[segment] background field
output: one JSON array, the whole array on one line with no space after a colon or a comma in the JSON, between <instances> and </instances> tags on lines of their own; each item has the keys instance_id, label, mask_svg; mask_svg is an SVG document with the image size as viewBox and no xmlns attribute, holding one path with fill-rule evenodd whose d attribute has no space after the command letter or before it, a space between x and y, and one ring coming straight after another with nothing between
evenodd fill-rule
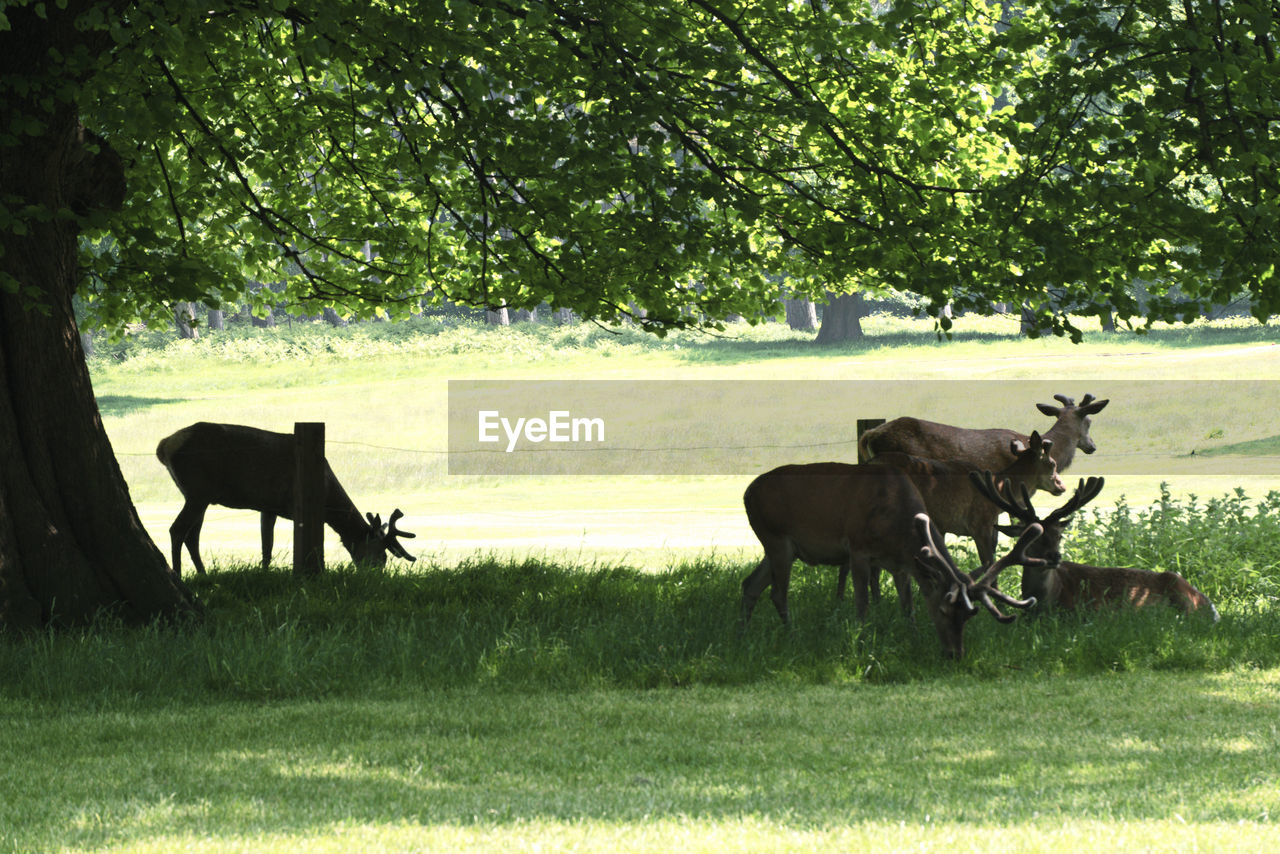
<instances>
[{"instance_id":1,"label":"background field","mask_svg":"<svg viewBox=\"0 0 1280 854\"><path fill-rule=\"evenodd\" d=\"M109 433L143 519L159 543L167 543L167 528L180 506L180 497L153 454L158 439L196 420L229 421L288 431L295 421L325 420L330 462L361 509L382 513L401 506L420 553L448 561L483 550L509 555L624 559L658 569L672 557L711 553L741 556L755 548L739 502L750 475L685 477L632 475L627 477L447 476L447 384L450 379L909 380L1043 380L1045 403L1055 394L1108 396L1108 386L1143 380L1271 380L1280 378L1280 346L1270 340L1270 330L1241 322L1137 336L1097 336L1081 347L1060 339L1018 339L1014 320L974 318L952 343L938 343L927 325L885 316L866 323L870 337L865 345L825 349L781 326L731 326L728 338L676 334L661 341L630 330L619 335L596 327L443 328L425 321L412 333L375 328L342 332L317 328L256 331L251 337L175 343L161 349L144 349L120 362L107 347L94 361L95 381ZM1116 400L1095 420L1096 456L1078 455L1071 477L1108 472L1138 455L1166 451L1160 424L1194 422L1206 448L1258 441L1267 453L1280 433L1269 411L1241 393L1210 402L1189 398L1177 383L1167 399ZM1244 457L1229 463L1206 457L1205 474L1114 476L1097 503L1104 507L1123 495L1136 505L1151 501L1165 480L1176 495L1223 493L1237 487L1259 496L1280 484L1280 474L1263 474ZM212 508L203 538L211 558L250 559L258 552L255 514ZM797 448L797 459L854 459L854 419L908 414L871 410L844 413L847 434L827 438L847 443L819 449ZM1028 431L1050 425L1029 399L1019 425L979 422L972 426L1011 426ZM751 441L726 425L726 443ZM289 537L277 535L284 561ZM677 443L680 437L658 434L654 440ZM813 401L827 422L830 408ZM342 554L332 538L329 554Z\"/></svg>"},{"instance_id":2,"label":"background field","mask_svg":"<svg viewBox=\"0 0 1280 854\"><path fill-rule=\"evenodd\" d=\"M738 583L758 557L739 502L749 476L463 477L446 475L444 417L449 378L1036 379L1074 398L1138 379L1280 379L1271 329L1240 325L1092 339L1087 345L1021 340L992 320L943 345L923 327L880 318L866 346L822 350L787 330L734 328L737 338L615 336L593 327L440 328L286 329L168 344L101 344L92 366L106 424L143 517L163 550L179 498L153 453L158 438L197 419L235 421L288 430L297 419L326 421L331 462L362 510L405 509L419 562L355 571L330 540L330 571L302 585L287 572L289 530L279 525L276 570L258 571L255 514L212 508L202 541L210 575L189 580L208 610L199 624L132 628L109 624L6 641L0 659L0 850L671 850L1029 850L1259 851L1280 843L1280 734L1280 493L1240 455L1237 475L1111 476L1097 511L1078 521L1071 545L1079 557L1179 570L1212 595L1223 613L1219 624L1155 609L1021 619L1006 627L981 614L970 623L964 662L942 662L932 630L903 621L889 595L862 624L833 599L834 569L798 567L791 592L795 629L784 631L765 602L745 634L736 631ZM1250 441L1249 454L1269 450L1270 414L1171 395L1136 412L1120 397L1094 420L1099 452L1071 472L1107 471L1107 456L1151 446L1150 419L1202 423L1206 450ZM1048 423L1026 400L1026 429Z\"/></svg>"}]
</instances>

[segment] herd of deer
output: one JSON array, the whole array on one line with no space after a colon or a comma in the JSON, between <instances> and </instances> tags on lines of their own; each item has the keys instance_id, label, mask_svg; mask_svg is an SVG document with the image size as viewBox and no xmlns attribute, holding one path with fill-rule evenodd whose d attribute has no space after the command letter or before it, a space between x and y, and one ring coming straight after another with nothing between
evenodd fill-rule
<instances>
[{"instance_id":1,"label":"herd of deer","mask_svg":"<svg viewBox=\"0 0 1280 854\"><path fill-rule=\"evenodd\" d=\"M744 626L765 587L784 623L790 622L787 597L793 561L840 566L837 595L841 599L852 576L857 617L864 619L870 598L879 596L879 570L890 571L904 612L911 615L913 577L939 634L944 655L963 657L963 629L981 604L1001 622L1013 621L995 602L1018 608L1071 608L1124 599L1137 606L1162 600L1188 612L1204 607L1217 619L1214 605L1176 573L1087 565L1061 560L1060 539L1073 514L1101 492L1103 478L1083 478L1069 501L1041 518L1029 498L1038 489L1058 496L1067 491L1058 473L1070 465L1076 450L1094 453L1089 419L1109 403L1087 394L1078 405L1069 397L1055 395L1061 405L1038 404L1040 411L1056 420L1047 431L1026 436L1007 429L973 430L903 416L866 432L859 440L860 464L826 463L781 466L756 478L743 494L748 520L766 555L742 584L741 620ZM244 426L199 422L161 440L156 451L186 501L170 529L173 571L180 575L181 550L185 544L198 573L205 572L197 547L205 513L210 504L260 511L264 569L270 564L275 519L293 517L294 436ZM384 566L387 553L413 561L398 539L415 536L395 527L402 514L397 508L385 524L374 513L362 516L326 463L325 523L335 530L354 562ZM943 544L943 532L973 537L981 567L976 577L959 569ZM1021 600L998 590L1000 571L1011 565L1023 566ZM1017 538L1013 549L996 559L998 533ZM1008 513L1014 525L998 526L1000 512Z\"/></svg>"},{"instance_id":2,"label":"herd of deer","mask_svg":"<svg viewBox=\"0 0 1280 854\"><path fill-rule=\"evenodd\" d=\"M1007 429L965 429L904 416L869 430L859 439L860 464L826 463L782 466L757 477L743 494L748 520L766 555L742 584L741 616L744 627L765 587L784 623L790 622L787 597L793 561L840 566L837 596L843 598L848 578L853 577L857 617L865 617L869 597L879 595L879 568L890 571L904 612L911 614L911 578L920 589L946 657L963 657L963 628L981 604L1001 623L1014 620L999 609L997 602L1019 609L1092 606L1119 600L1138 606L1163 601L1189 612L1203 607L1217 620L1217 612L1207 598L1175 573L1089 565L1061 560L1061 537L1073 514L1099 494L1104 482L1099 476L1082 480L1068 502L1041 518L1029 499L1039 489L1058 496L1066 491L1058 473L1069 466L1077 449L1091 454L1097 449L1089 435L1090 419L1110 402L1086 395L1077 406L1072 398L1054 395L1061 405L1038 404L1040 411L1056 420L1045 433L1026 436ZM973 537L981 567L976 577L960 570L943 545L943 532ZM1005 594L996 586L1001 571L1012 564L1023 566L1022 599ZM1013 549L996 560L997 538L1001 532L1017 538ZM999 513L1008 512L1014 525L998 526Z\"/></svg>"}]
</instances>

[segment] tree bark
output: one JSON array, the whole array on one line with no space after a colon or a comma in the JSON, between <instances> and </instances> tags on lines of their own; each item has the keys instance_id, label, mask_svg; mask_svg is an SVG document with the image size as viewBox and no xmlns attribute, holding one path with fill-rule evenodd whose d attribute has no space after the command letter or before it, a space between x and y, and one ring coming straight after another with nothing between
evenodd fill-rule
<instances>
[{"instance_id":1,"label":"tree bark","mask_svg":"<svg viewBox=\"0 0 1280 854\"><path fill-rule=\"evenodd\" d=\"M816 306L812 300L806 299L783 299L786 313L786 321L791 329L799 331L813 331L818 329L818 319Z\"/></svg>"},{"instance_id":2,"label":"tree bark","mask_svg":"<svg viewBox=\"0 0 1280 854\"><path fill-rule=\"evenodd\" d=\"M99 415L70 301L78 279L78 228L73 217L31 218L23 235L0 227L0 270L20 283L20 295L0 290L0 627L10 630L86 622L104 610L133 622L197 612L197 601L171 571L137 516ZM38 136L22 135L0 144L0 186L18 204L79 213L120 207L125 191L121 158L80 126L73 107L61 100L50 105L18 97L9 89L6 113L39 117L44 128ZM57 80L64 69L54 66L57 56L71 56L93 37L71 25L83 5L73 1L65 12L49 4L45 20L30 7L8 10L12 30L0 34L0 78L21 75ZM90 153L86 141L102 145L100 153Z\"/></svg>"},{"instance_id":3,"label":"tree bark","mask_svg":"<svg viewBox=\"0 0 1280 854\"><path fill-rule=\"evenodd\" d=\"M840 294L828 293L829 301L824 309L822 322L815 340L820 344L863 340L864 335L860 322L861 318L867 316L869 312L865 300L859 292L848 294Z\"/></svg>"},{"instance_id":4,"label":"tree bark","mask_svg":"<svg viewBox=\"0 0 1280 854\"><path fill-rule=\"evenodd\" d=\"M178 336L183 339L190 339L194 340L199 338L198 328L195 324L195 305L191 302L180 302L175 305L174 312L174 318Z\"/></svg>"},{"instance_id":5,"label":"tree bark","mask_svg":"<svg viewBox=\"0 0 1280 854\"><path fill-rule=\"evenodd\" d=\"M211 331L225 331L225 323L224 310L210 308L207 313L207 328Z\"/></svg>"},{"instance_id":6,"label":"tree bark","mask_svg":"<svg viewBox=\"0 0 1280 854\"><path fill-rule=\"evenodd\" d=\"M510 315L507 307L503 306L495 309L486 309L485 314L486 325L504 326L510 326Z\"/></svg>"}]
</instances>

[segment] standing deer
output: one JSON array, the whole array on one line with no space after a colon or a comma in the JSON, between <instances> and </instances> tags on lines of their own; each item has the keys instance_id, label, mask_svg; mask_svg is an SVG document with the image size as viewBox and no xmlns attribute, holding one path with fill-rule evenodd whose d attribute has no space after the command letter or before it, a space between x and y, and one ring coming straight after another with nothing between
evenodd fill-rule
<instances>
[{"instance_id":1,"label":"standing deer","mask_svg":"<svg viewBox=\"0 0 1280 854\"><path fill-rule=\"evenodd\" d=\"M276 517L292 518L294 507L295 436L238 425L197 422L159 441L156 454L185 498L185 503L170 529L174 573L180 575L181 546L185 543L198 574L206 572L198 551L199 536L207 507L211 504L261 511L263 569L269 568ZM387 552L410 561L414 560L396 538L416 536L395 528L403 513L397 508L384 526L377 514L361 515L326 462L326 492L324 521L337 533L354 562L385 566Z\"/></svg>"},{"instance_id":2,"label":"standing deer","mask_svg":"<svg viewBox=\"0 0 1280 854\"><path fill-rule=\"evenodd\" d=\"M961 464L918 457L894 451L888 451L876 455L871 465L891 465L905 472L915 485L935 526L942 532L973 537L981 566L988 566L994 561L998 538L997 524L1000 511L975 490L969 480L970 470ZM998 481L1022 485L1032 494L1039 488L1058 496L1066 491L1052 456L1053 442L1033 431L1026 444L1014 438L1009 444L1014 461L996 475ZM873 567L868 579L872 600L879 600L879 571ZM837 597L843 600L849 571L842 567L838 580ZM909 587L895 581L900 597L905 586L909 596L902 604L905 610L910 611Z\"/></svg>"},{"instance_id":3,"label":"standing deer","mask_svg":"<svg viewBox=\"0 0 1280 854\"><path fill-rule=\"evenodd\" d=\"M1009 450L1011 440L1028 443L1029 437L1012 430L1000 428L972 429L951 426L910 417L900 417L866 431L859 440L860 458L867 461L884 452L897 451L921 457L958 463L973 471L1001 471L1014 460ZM1059 473L1070 467L1077 449L1089 455L1097 449L1089 434L1090 416L1100 412L1109 403L1109 399L1095 400L1093 394L1086 394L1077 407L1072 398L1061 395L1053 395L1062 405L1036 404L1039 411L1057 420L1042 436L1054 444L1053 455Z\"/></svg>"},{"instance_id":4,"label":"standing deer","mask_svg":"<svg viewBox=\"0 0 1280 854\"><path fill-rule=\"evenodd\" d=\"M926 602L946 657L963 657L963 628L976 611L971 604L976 599L1003 622L1013 618L1000 614L992 598L1022 609L1034 604L1034 600L1017 600L998 591L993 584L1002 568L1031 559L1025 556L1026 547L1040 534L1032 526L1009 555L987 568L976 581L956 568L940 543L941 537L933 538L924 500L907 474L891 466L820 463L779 467L756 478L745 491L744 501L749 523L764 548L765 556L742 584L741 622L744 628L764 587L771 587L771 600L784 623L790 623L787 597L792 566L797 557L808 564L835 564L854 574L857 617L866 618L868 577L871 560L891 568L900 591L914 577ZM918 561L926 547L938 558L927 562Z\"/></svg>"},{"instance_id":5,"label":"standing deer","mask_svg":"<svg viewBox=\"0 0 1280 854\"><path fill-rule=\"evenodd\" d=\"M1027 565L1022 572L1022 595L1035 597L1044 608L1098 607L1107 602L1127 601L1137 608L1161 600L1187 613L1206 607L1216 623L1220 616L1208 598L1174 571L1157 572L1134 568L1087 565L1061 560L1061 538L1074 513L1099 494L1105 481L1100 476L1082 480L1070 500L1043 518L1038 516L1025 489L1015 499L1012 484L997 485L989 472L970 474L975 487L994 505L1022 523L1001 529L1015 537L1027 526L1038 526L1044 532L1027 553L1044 560L1043 565Z\"/></svg>"}]
</instances>

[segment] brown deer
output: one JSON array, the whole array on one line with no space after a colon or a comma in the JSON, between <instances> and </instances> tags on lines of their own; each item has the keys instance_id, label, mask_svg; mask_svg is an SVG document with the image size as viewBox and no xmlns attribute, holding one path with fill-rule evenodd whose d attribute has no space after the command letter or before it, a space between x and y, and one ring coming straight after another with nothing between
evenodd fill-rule
<instances>
[{"instance_id":1,"label":"brown deer","mask_svg":"<svg viewBox=\"0 0 1280 854\"><path fill-rule=\"evenodd\" d=\"M994 561L998 537L997 524L1000 511L975 491L969 480L970 470L958 463L923 458L893 451L880 453L872 461L872 465L892 465L908 474L923 499L930 517L941 532L973 537L981 566L987 566ZM1040 488L1058 496L1066 491L1052 456L1053 442L1034 431L1026 443L1016 439L1010 441L1013 462L996 475L998 481L1018 484L1026 487L1031 494ZM868 579L872 600L879 600L879 572L873 567ZM849 572L841 568L836 597L843 600ZM906 586L894 579L900 595ZM909 611L909 599L902 605Z\"/></svg>"},{"instance_id":2,"label":"brown deer","mask_svg":"<svg viewBox=\"0 0 1280 854\"><path fill-rule=\"evenodd\" d=\"M1013 430L999 428L977 429L961 428L911 417L900 417L866 431L859 440L860 460L867 461L886 451L897 451L920 457L957 463L973 471L1000 471L1012 463L1013 457L1009 450L1011 441L1018 440L1026 444L1030 438ZM1070 466L1077 449L1089 455L1097 449L1089 434L1090 416L1098 413L1109 403L1108 399L1096 400L1092 394L1086 394L1077 407L1072 398L1061 395L1053 395L1062 405L1036 404L1041 413L1057 419L1042 437L1054 443L1053 457L1060 473Z\"/></svg>"},{"instance_id":3,"label":"brown deer","mask_svg":"<svg viewBox=\"0 0 1280 854\"><path fill-rule=\"evenodd\" d=\"M1081 481L1070 500L1041 519L1035 511L1024 487L1015 499L1012 483L998 485L989 472L971 474L975 487L995 506L1022 523L1000 529L1015 537L1027 526L1039 526L1044 533L1028 551L1029 555L1044 559L1044 565L1025 565L1022 578L1022 594L1038 600L1043 608L1062 608L1099 607L1108 602L1126 601L1138 608L1154 602L1165 602L1187 613L1206 608L1214 621L1218 621L1220 615L1207 597L1174 571L1156 572L1136 568L1095 566L1061 560L1061 538L1073 514L1100 493L1105 480L1097 476Z\"/></svg>"},{"instance_id":4,"label":"brown deer","mask_svg":"<svg viewBox=\"0 0 1280 854\"><path fill-rule=\"evenodd\" d=\"M890 568L901 590L914 577L926 602L945 656L962 658L964 624L977 612L971 602L978 601L1002 621L1009 619L999 612L992 598L1021 609L1034 604L1034 600L1017 600L998 591L993 582L1005 566L1026 561L1025 550L1040 532L1031 527L1012 552L986 569L977 581L956 569L948 555L943 562L918 560L926 547L937 555L946 555L940 536L932 538L925 503L911 478L893 466L822 463L779 467L756 478L743 494L749 523L764 548L765 556L742 584L741 620L744 629L764 588L771 587L771 599L784 624L790 623L787 597L792 566L797 558L812 565L835 564L854 574L857 617L866 618L868 569L872 560Z\"/></svg>"},{"instance_id":5,"label":"brown deer","mask_svg":"<svg viewBox=\"0 0 1280 854\"><path fill-rule=\"evenodd\" d=\"M211 504L261 511L263 569L269 568L276 517L292 518L294 507L294 436L240 425L199 422L177 431L159 442L156 453L186 500L170 529L174 573L180 575L181 546L185 543L198 574L206 572L198 551L199 536L207 506ZM395 527L403 513L396 508L385 526L375 514L361 515L326 462L326 492L324 520L335 531L354 562L385 566L387 552L410 561L415 559L399 543L398 538L416 536Z\"/></svg>"}]
</instances>

